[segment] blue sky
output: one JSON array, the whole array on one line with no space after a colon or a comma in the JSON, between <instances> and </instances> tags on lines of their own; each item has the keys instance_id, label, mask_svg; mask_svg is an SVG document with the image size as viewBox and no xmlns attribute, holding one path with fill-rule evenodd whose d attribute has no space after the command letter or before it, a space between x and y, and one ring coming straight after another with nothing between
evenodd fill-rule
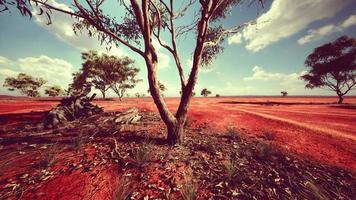
<instances>
[{"instance_id":1,"label":"blue sky","mask_svg":"<svg viewBox=\"0 0 356 200\"><path fill-rule=\"evenodd\" d=\"M306 57L316 47L327 42L333 41L341 35L356 36L356 3L351 0L304 0L300 1L288 0L276 0L268 3L264 11L257 18L257 10L255 6L249 7L243 5L234 9L229 17L221 23L226 27L240 24L256 18L256 24L245 27L241 32L226 39L224 52L206 69L201 69L196 90L198 94L202 88L209 88L214 94L227 95L279 95L282 90L288 91L290 95L334 95L334 93L323 89L304 89L304 82L297 78L306 71L304 63ZM49 81L48 85L59 85L66 88L71 79L71 74L79 69L81 65L80 53L85 50L93 49L106 53L105 47L93 38L89 38L85 33L74 35L71 26L74 20L62 14L54 13L52 17L52 25L47 26L44 16L35 16L31 19L19 15L13 8L10 12L0 13L0 81L2 86L4 78L8 76L14 76L21 71L37 77L42 77ZM166 51L157 45L159 53L159 78L167 87L166 96L178 96L180 88L178 74L173 60ZM139 77L145 80L128 93L133 94L137 92L145 93L148 87L144 62L141 58L123 46L112 48L110 53L119 56L128 56L136 60L137 67L142 68ZM182 59L187 75L189 72L189 66L194 44L194 35L190 34L178 40ZM115 0L106 2L105 8L110 14L121 13ZM67 1L50 0L51 4L65 8L71 4ZM16 95L16 92L10 92L1 86L0 94L9 94ZM181 19L178 24L188 23L192 16ZM167 36L162 38L169 43ZM351 94L356 95L355 89Z\"/></svg>"}]
</instances>

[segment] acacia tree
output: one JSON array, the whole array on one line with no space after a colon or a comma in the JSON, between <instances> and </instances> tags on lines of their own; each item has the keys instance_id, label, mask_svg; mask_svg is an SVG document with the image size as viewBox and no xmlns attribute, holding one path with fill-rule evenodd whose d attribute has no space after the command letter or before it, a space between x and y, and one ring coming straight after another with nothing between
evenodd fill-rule
<instances>
[{"instance_id":1,"label":"acacia tree","mask_svg":"<svg viewBox=\"0 0 356 200\"><path fill-rule=\"evenodd\" d=\"M280 92L283 97L286 97L288 94L288 92L286 91L282 91Z\"/></svg>"},{"instance_id":2,"label":"acacia tree","mask_svg":"<svg viewBox=\"0 0 356 200\"><path fill-rule=\"evenodd\" d=\"M63 94L64 94L64 92L60 86L47 86L45 90L44 89L45 94L51 97L54 97L59 96Z\"/></svg>"},{"instance_id":3,"label":"acacia tree","mask_svg":"<svg viewBox=\"0 0 356 200\"><path fill-rule=\"evenodd\" d=\"M184 5L177 9L177 4L172 0L118 0L119 4L126 13L120 21L104 12L103 0L89 0L81 1L75 0L71 9L63 9L63 7L56 7L45 0L10 0L0 2L6 9L12 5L8 2L15 2L16 8L20 11L22 15L31 15L31 6L37 6L41 14L45 13L49 16L53 10L68 14L79 20L74 26L75 30L87 29L90 35L99 37L100 41L104 42L124 45L139 55L145 60L147 71L148 82L152 97L162 119L168 129L167 140L170 145L178 144L182 142L183 138L183 129L187 116L187 112L191 99L193 90L197 80L200 66L210 64L215 57L223 51L222 43L228 35L237 33L242 27L249 24L250 22L226 28L220 25L221 20L225 19L233 7L241 4L246 1L240 0L186 0ZM169 52L175 60L175 64L179 75L182 93L179 105L175 113L171 112L168 108L160 92L157 76L157 66L159 61L157 50L153 44L153 39L158 40L159 44ZM195 38L191 70L187 79L185 76L177 43L177 38L189 32L196 34ZM188 10L197 9L192 11L193 15L193 19L188 24L177 25L176 21L187 15ZM169 38L169 42L163 42L161 36L163 34ZM263 8L263 0L251 0L258 2ZM183 1L178 1L180 6ZM49 17L49 23L52 21ZM188 19L192 19L191 15Z\"/></svg>"},{"instance_id":4,"label":"acacia tree","mask_svg":"<svg viewBox=\"0 0 356 200\"><path fill-rule=\"evenodd\" d=\"M17 77L7 77L4 82L3 87L7 87L9 91L19 90L21 94L23 94L29 97L39 97L40 95L39 91L38 91L41 86L47 82L44 79L40 78L35 78L31 76L24 73L19 73Z\"/></svg>"},{"instance_id":5,"label":"acacia tree","mask_svg":"<svg viewBox=\"0 0 356 200\"><path fill-rule=\"evenodd\" d=\"M330 43L328 43L316 48L306 59L305 64L309 69L308 73L300 77L307 82L306 87L311 89L321 87L326 87L330 90L336 92L339 99L337 103L342 103L346 94L353 89L356 84L356 38L350 38L346 36L343 36Z\"/></svg>"},{"instance_id":6,"label":"acacia tree","mask_svg":"<svg viewBox=\"0 0 356 200\"><path fill-rule=\"evenodd\" d=\"M212 93L211 91L210 91L206 88L205 88L201 91L201 95L205 97L206 97Z\"/></svg>"}]
</instances>

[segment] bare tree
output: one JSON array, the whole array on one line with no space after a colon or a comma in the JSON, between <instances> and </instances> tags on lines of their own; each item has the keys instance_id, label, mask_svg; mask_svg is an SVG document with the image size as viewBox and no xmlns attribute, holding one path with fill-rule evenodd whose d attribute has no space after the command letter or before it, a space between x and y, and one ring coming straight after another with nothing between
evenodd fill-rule
<instances>
[{"instance_id":1,"label":"bare tree","mask_svg":"<svg viewBox=\"0 0 356 200\"><path fill-rule=\"evenodd\" d=\"M241 28L253 22L249 22L235 26L225 28L217 23L225 19L233 7L241 4L246 1L240 0L190 0L184 1L185 5L177 9L177 4L172 0L118 0L119 4L126 12L122 20L119 21L115 18L104 12L103 4L104 0L89 0L81 1L75 0L71 9L64 9L50 4L45 0L12 0L17 2L17 7L22 15L31 15L31 6L37 6L41 14L45 12L49 17L52 11L58 11L75 17L78 21L74 26L75 30L87 29L91 35L99 37L100 41L104 42L124 45L141 56L145 60L147 71L148 82L152 97L162 119L168 129L167 142L171 145L180 144L183 140L183 129L187 116L187 112L198 76L200 66L210 64L215 57L223 51L222 43L228 35L237 33ZM156 49L152 43L153 39L158 40L159 44L169 52L173 56L179 76L182 93L177 111L173 113L169 110L160 92L157 76L158 54ZM177 38L189 32L196 34L195 46L193 52L193 60L190 73L188 78L185 77L180 55L177 44ZM188 24L177 26L176 21L182 18L192 9L196 9L194 17ZM170 39L169 43L163 42L161 36L163 31ZM7 1L0 1L0 5L4 6L6 10L11 4ZM263 8L263 0L256 0L260 4ZM51 23L50 16L48 22Z\"/></svg>"}]
</instances>

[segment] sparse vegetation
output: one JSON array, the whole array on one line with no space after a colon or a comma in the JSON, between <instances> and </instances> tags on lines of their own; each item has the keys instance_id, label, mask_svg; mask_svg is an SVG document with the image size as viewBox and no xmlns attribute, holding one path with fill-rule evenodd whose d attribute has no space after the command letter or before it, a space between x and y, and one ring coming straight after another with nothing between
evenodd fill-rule
<instances>
[{"instance_id":1,"label":"sparse vegetation","mask_svg":"<svg viewBox=\"0 0 356 200\"><path fill-rule=\"evenodd\" d=\"M125 176L125 173L121 178L117 189L116 194L114 199L119 200L128 200L133 191L132 186L132 185L131 181L129 177Z\"/></svg>"},{"instance_id":2,"label":"sparse vegetation","mask_svg":"<svg viewBox=\"0 0 356 200\"><path fill-rule=\"evenodd\" d=\"M193 178L192 172L189 170L183 174L184 181L180 190L180 192L182 196L183 200L196 200L198 196L197 191L198 193L198 187L196 183L194 183Z\"/></svg>"},{"instance_id":3,"label":"sparse vegetation","mask_svg":"<svg viewBox=\"0 0 356 200\"><path fill-rule=\"evenodd\" d=\"M209 96L212 92L210 91L206 88L205 88L201 91L201 95L205 97Z\"/></svg>"},{"instance_id":4,"label":"sparse vegetation","mask_svg":"<svg viewBox=\"0 0 356 200\"><path fill-rule=\"evenodd\" d=\"M15 77L7 77L4 82L3 87L7 87L9 91L12 91L19 90L20 93L29 97L39 97L40 95L39 90L46 82L44 79L40 78L35 78L31 76L24 73L20 73Z\"/></svg>"},{"instance_id":5,"label":"sparse vegetation","mask_svg":"<svg viewBox=\"0 0 356 200\"><path fill-rule=\"evenodd\" d=\"M45 94L51 97L54 97L63 95L65 93L60 86L47 86L45 90Z\"/></svg>"},{"instance_id":6,"label":"sparse vegetation","mask_svg":"<svg viewBox=\"0 0 356 200\"><path fill-rule=\"evenodd\" d=\"M131 159L130 159L133 166L140 168L141 168L150 161L153 157L154 152L153 152L152 148L152 144L148 141L144 141L142 145L133 149L132 152Z\"/></svg>"}]
</instances>

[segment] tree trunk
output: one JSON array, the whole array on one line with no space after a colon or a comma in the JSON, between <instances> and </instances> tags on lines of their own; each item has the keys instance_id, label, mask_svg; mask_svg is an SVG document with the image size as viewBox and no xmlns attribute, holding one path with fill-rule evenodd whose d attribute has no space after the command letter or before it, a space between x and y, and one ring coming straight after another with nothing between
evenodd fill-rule
<instances>
[{"instance_id":1,"label":"tree trunk","mask_svg":"<svg viewBox=\"0 0 356 200\"><path fill-rule=\"evenodd\" d=\"M103 99L107 98L105 96L105 91L101 91Z\"/></svg>"},{"instance_id":2,"label":"tree trunk","mask_svg":"<svg viewBox=\"0 0 356 200\"><path fill-rule=\"evenodd\" d=\"M174 146L172 145L181 144L183 142L184 132L184 123L181 121L173 124L166 124L168 132L167 137L167 142L168 144Z\"/></svg>"},{"instance_id":3,"label":"tree trunk","mask_svg":"<svg viewBox=\"0 0 356 200\"><path fill-rule=\"evenodd\" d=\"M342 104L344 99L344 98L342 95L338 95L338 96L339 97L338 104Z\"/></svg>"}]
</instances>

